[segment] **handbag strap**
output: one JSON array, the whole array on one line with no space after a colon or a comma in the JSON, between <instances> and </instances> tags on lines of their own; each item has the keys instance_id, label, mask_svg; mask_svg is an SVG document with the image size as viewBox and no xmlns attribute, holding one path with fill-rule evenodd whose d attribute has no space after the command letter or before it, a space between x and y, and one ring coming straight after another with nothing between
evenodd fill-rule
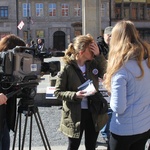
<instances>
[{"instance_id":1,"label":"handbag strap","mask_svg":"<svg viewBox=\"0 0 150 150\"><path fill-rule=\"evenodd\" d=\"M74 69L76 73L80 79L81 83L83 83L87 80L83 77L81 70L78 68L76 68L73 64L72 66Z\"/></svg>"}]
</instances>

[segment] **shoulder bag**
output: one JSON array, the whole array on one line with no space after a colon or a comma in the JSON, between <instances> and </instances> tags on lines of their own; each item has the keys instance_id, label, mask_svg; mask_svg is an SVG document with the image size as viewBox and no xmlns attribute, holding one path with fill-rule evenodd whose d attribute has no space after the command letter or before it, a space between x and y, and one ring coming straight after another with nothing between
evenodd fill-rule
<instances>
[{"instance_id":1,"label":"shoulder bag","mask_svg":"<svg viewBox=\"0 0 150 150\"><path fill-rule=\"evenodd\" d=\"M88 105L89 109L92 113L99 114L106 114L108 111L108 104L106 100L100 92L99 91L97 92L93 95L87 97L88 99ZM86 81L82 74L81 74L80 70L79 70L72 65L74 69L81 81L83 83Z\"/></svg>"}]
</instances>

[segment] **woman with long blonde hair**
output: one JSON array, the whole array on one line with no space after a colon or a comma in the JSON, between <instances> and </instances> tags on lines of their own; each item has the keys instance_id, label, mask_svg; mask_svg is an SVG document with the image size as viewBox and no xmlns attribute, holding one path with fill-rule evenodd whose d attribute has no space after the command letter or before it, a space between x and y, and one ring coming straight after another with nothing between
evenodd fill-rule
<instances>
[{"instance_id":1,"label":"woman with long blonde hair","mask_svg":"<svg viewBox=\"0 0 150 150\"><path fill-rule=\"evenodd\" d=\"M145 144L147 140L150 135L150 83L149 85L150 77L150 48L149 44L141 40L137 31L133 23L129 21L122 20L115 25L112 31L112 35L110 43L110 49L108 59L108 64L104 84L107 89L111 94L110 102L110 106L113 110L113 114L110 125L110 131L111 133L109 143L109 150L144 150Z\"/></svg>"}]
</instances>

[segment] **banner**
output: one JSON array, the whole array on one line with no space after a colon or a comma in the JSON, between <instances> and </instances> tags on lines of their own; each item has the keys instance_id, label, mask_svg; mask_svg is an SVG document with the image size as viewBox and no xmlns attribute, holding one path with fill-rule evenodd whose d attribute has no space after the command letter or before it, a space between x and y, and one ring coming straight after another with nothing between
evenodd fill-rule
<instances>
[{"instance_id":1,"label":"banner","mask_svg":"<svg viewBox=\"0 0 150 150\"><path fill-rule=\"evenodd\" d=\"M24 25L24 23L25 22L21 21L18 26L17 26L20 31L23 27Z\"/></svg>"}]
</instances>

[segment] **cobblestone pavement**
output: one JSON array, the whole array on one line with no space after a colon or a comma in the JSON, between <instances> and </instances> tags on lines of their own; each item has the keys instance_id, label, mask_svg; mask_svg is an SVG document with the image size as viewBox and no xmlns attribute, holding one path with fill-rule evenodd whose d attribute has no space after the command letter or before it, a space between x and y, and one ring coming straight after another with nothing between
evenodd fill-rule
<instances>
[{"instance_id":1,"label":"cobblestone pavement","mask_svg":"<svg viewBox=\"0 0 150 150\"><path fill-rule=\"evenodd\" d=\"M39 113L41 117L43 125L44 125L44 130L45 128L46 133L50 146L62 146L67 145L68 141L67 142L67 137L63 135L60 131L58 131L60 121L61 113L61 106L52 106L50 107L38 107ZM43 143L41 138L40 133L38 129L37 124L35 120L35 118L32 114L33 118L32 133L32 147L39 147L43 146ZM29 146L29 135L30 131L29 126L30 128L29 122L30 124L30 118L32 117L28 117L27 126L26 134L25 138L25 142L24 146L27 147ZM97 146L102 145L102 146L106 146L106 144L99 135L97 142ZM25 115L21 113L22 119L21 123L22 129L25 124L24 119L25 119ZM11 147L14 139L14 134L15 133L11 132ZM18 133L16 137L16 142L15 146L18 146ZM82 138L81 146L82 145L84 145L84 138Z\"/></svg>"}]
</instances>

